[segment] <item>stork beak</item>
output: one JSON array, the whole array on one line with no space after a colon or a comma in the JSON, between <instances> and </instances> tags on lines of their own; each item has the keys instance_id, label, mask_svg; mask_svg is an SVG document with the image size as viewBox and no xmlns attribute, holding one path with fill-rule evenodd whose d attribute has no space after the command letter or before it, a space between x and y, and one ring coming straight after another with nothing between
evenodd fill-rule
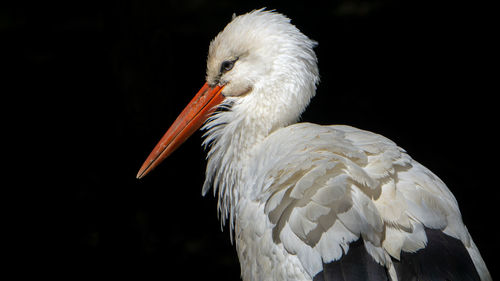
<instances>
[{"instance_id":1,"label":"stork beak","mask_svg":"<svg viewBox=\"0 0 500 281\"><path fill-rule=\"evenodd\" d=\"M211 87L206 82L196 95L181 113L155 147L141 167L137 175L137 179L141 179L143 177L158 165L174 151L200 127L214 110L216 106L224 100L224 97L221 92L224 86L219 86Z\"/></svg>"}]
</instances>

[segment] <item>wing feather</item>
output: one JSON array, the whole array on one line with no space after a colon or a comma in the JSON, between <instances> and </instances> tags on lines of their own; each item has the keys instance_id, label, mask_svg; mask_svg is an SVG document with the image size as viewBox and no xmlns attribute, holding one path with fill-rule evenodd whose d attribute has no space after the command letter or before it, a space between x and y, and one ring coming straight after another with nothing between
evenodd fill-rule
<instances>
[{"instance_id":1,"label":"wing feather","mask_svg":"<svg viewBox=\"0 0 500 281\"><path fill-rule=\"evenodd\" d=\"M471 247L471 255L480 257L464 225L455 199L444 183L438 177L407 155L405 151L383 136L346 126L323 126L301 123L274 132L255 153L268 156L250 169L258 175L263 174L265 179L255 179L256 183L267 182L256 199L266 203L264 210L271 223L274 243L281 243L288 252L297 256L311 278L322 271L324 265L338 260L349 253L349 244L361 239L365 250L377 264L385 267L392 280L398 280L392 261L399 261L402 253L416 253L427 245L426 229L437 229ZM472 257L478 268L485 263Z\"/></svg>"}]
</instances>

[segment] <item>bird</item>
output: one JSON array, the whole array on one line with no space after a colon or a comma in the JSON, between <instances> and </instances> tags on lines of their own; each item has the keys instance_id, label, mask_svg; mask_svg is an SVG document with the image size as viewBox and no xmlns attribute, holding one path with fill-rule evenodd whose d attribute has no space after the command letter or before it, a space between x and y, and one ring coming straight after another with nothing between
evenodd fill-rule
<instances>
[{"instance_id":1,"label":"bird","mask_svg":"<svg viewBox=\"0 0 500 281\"><path fill-rule=\"evenodd\" d=\"M305 35L284 15L273 10L259 9L232 18L228 25L209 43L205 84L181 113L155 147L138 172L138 180L156 167L196 131L202 127L207 158L206 177L202 190L203 196L211 190L218 201L217 207L222 225L228 224L231 241L235 244L243 280L318 280L492 280L484 260L462 220L457 201L444 182L432 172L415 160L402 148L384 136L346 125L320 125L297 121L315 94L319 79L318 61L314 49L317 43Z\"/></svg>"}]
</instances>

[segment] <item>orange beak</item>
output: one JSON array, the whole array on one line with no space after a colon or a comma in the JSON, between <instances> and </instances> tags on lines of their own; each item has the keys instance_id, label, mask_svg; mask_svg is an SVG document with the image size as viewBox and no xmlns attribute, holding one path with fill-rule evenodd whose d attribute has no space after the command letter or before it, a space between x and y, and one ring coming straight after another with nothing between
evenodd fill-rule
<instances>
[{"instance_id":1,"label":"orange beak","mask_svg":"<svg viewBox=\"0 0 500 281\"><path fill-rule=\"evenodd\" d=\"M224 99L224 97L221 93L223 86L210 87L206 82L201 89L181 113L155 147L141 167L137 175L139 180L157 166L174 151L198 129L201 127L201 126L215 109L217 105L221 103Z\"/></svg>"}]
</instances>

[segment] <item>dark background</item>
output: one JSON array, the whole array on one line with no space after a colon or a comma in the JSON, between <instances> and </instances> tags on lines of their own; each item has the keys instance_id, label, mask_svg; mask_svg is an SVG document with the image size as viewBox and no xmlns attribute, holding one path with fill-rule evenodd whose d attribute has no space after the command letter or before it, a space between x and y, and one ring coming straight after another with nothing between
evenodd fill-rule
<instances>
[{"instance_id":1,"label":"dark background","mask_svg":"<svg viewBox=\"0 0 500 281\"><path fill-rule=\"evenodd\" d=\"M492 160L498 159L496 88L492 87L495 76L490 67L499 68L493 63L492 40L496 35L488 30L492 23L491 8L477 2L410 1L378 0L374 1L342 0L320 2L306 1L164 1L19 1L12 5L2 4L0 15L0 34L4 50L1 57L4 68L4 115L11 105L16 111L4 117L15 146L10 177L15 179L12 188L20 200L5 213L11 226L4 229L19 239L4 242L14 249L10 262L22 268L21 273L45 274L73 279L118 278L127 277L168 279L178 273L186 280L208 278L239 280L239 266L234 248L230 243L228 229L221 230L216 211L216 200L211 196L201 197L206 155L200 146L201 133L197 133L157 169L141 181L135 179L138 168L170 124L204 82L206 56L209 42L229 21L234 11L237 15L263 6L286 14L300 30L320 44L316 49L322 79L317 94L301 120L323 124L348 124L385 135L407 150L412 157L432 170L448 185L458 200L465 222L493 275L497 275L495 254L500 248L493 227L497 227L498 171Z\"/></svg>"}]
</instances>

